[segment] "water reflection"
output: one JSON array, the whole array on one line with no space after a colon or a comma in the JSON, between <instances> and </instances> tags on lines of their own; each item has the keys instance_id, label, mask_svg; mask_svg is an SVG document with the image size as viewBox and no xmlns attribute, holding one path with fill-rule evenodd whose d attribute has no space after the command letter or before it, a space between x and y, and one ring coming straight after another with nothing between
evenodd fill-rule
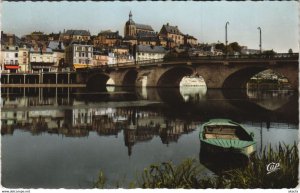
<instances>
[{"instance_id":1,"label":"water reflection","mask_svg":"<svg viewBox=\"0 0 300 193\"><path fill-rule=\"evenodd\" d=\"M180 93L185 101L198 101L204 98L205 96L207 91L207 87L205 86L181 86L179 89Z\"/></svg>"},{"instance_id":2,"label":"water reflection","mask_svg":"<svg viewBox=\"0 0 300 193\"><path fill-rule=\"evenodd\" d=\"M261 151L268 144L276 145L279 141L288 144L298 140L298 94L291 92L284 94L268 94L256 93L251 91L242 93L231 90L229 94L221 90L197 90L193 87L192 91L175 89L153 89L129 88L125 89L115 88L115 92L106 92L90 93L82 89L69 88L13 89L2 90L1 99L2 167L2 184L7 187L82 188L91 188L99 170L103 169L108 178L113 181L107 182L113 187L115 182L125 175L129 181L135 177L135 173L154 163L172 160L177 163L188 157L198 157L203 165L207 168L206 172L215 172L216 165L209 166L212 162L205 162L206 156L200 154L199 129L202 123L212 118L228 118L242 123L249 132L254 132L257 143L257 151ZM276 107L268 109L260 105L265 100L274 100L270 105ZM278 97L287 102L282 103ZM28 177L28 171L33 175Z\"/></svg>"}]
</instances>

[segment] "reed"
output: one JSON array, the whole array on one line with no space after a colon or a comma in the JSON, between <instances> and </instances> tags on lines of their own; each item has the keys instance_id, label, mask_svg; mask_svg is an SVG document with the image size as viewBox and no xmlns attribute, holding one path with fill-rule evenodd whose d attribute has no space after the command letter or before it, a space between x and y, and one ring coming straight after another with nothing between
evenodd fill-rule
<instances>
[{"instance_id":1,"label":"reed","mask_svg":"<svg viewBox=\"0 0 300 193\"><path fill-rule=\"evenodd\" d=\"M238 169L231 171L225 172L223 177L229 180L228 188L285 188L293 188L297 186L298 182L298 168L299 164L298 149L296 143L292 146L287 145L279 143L278 148L274 149L269 146L263 150L262 155L256 154L249 165L244 169ZM266 170L266 166L272 162L279 163L279 170L268 174Z\"/></svg>"},{"instance_id":2,"label":"reed","mask_svg":"<svg viewBox=\"0 0 300 193\"><path fill-rule=\"evenodd\" d=\"M291 146L279 143L278 147L274 149L270 146L264 149L261 154L255 154L248 165L246 167L223 172L217 176L211 177L203 176L201 170L202 168L198 161L194 159L187 159L175 166L172 162L165 162L157 164L153 164L146 168L144 170L141 174L136 177L136 181L129 184L128 188L167 188L174 189L178 188L191 189L222 188L240 188L244 189L249 188L270 188L274 189L279 188L296 188L298 181L298 167L299 165L298 150L296 143ZM280 169L268 174L266 167L271 162L280 163ZM95 183L97 188L103 188L106 181L106 179L100 171L98 182Z\"/></svg>"}]
</instances>

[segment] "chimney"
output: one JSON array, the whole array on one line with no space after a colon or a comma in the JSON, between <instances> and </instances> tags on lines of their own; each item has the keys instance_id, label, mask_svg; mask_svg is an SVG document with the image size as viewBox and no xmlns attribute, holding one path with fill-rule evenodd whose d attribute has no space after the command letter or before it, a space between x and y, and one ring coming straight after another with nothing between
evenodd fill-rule
<instances>
[{"instance_id":1,"label":"chimney","mask_svg":"<svg viewBox=\"0 0 300 193\"><path fill-rule=\"evenodd\" d=\"M169 23L167 23L167 26L169 26Z\"/></svg>"}]
</instances>

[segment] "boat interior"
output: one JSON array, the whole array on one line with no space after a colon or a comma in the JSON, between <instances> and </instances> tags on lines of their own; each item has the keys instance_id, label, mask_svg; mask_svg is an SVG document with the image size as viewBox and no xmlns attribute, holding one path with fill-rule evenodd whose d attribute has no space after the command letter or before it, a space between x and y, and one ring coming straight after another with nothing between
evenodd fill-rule
<instances>
[{"instance_id":1,"label":"boat interior","mask_svg":"<svg viewBox=\"0 0 300 193\"><path fill-rule=\"evenodd\" d=\"M251 140L251 137L241 128L237 126L228 126L219 125L215 126L207 126L204 128L203 137L205 139L230 139L243 140L247 140L245 141Z\"/></svg>"}]
</instances>

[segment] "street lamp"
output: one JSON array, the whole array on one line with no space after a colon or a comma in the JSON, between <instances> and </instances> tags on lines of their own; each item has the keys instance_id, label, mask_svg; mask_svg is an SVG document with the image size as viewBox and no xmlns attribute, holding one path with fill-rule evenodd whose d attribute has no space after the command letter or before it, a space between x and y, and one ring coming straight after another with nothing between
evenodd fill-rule
<instances>
[{"instance_id":1,"label":"street lamp","mask_svg":"<svg viewBox=\"0 0 300 193\"><path fill-rule=\"evenodd\" d=\"M262 52L262 43L261 32L261 28L260 27L256 28L259 30L260 40L259 44L260 50L260 55Z\"/></svg>"},{"instance_id":2,"label":"street lamp","mask_svg":"<svg viewBox=\"0 0 300 193\"><path fill-rule=\"evenodd\" d=\"M225 25L225 39L226 53L227 56L227 46L228 42L227 35L227 27L229 24L228 20Z\"/></svg>"}]
</instances>

